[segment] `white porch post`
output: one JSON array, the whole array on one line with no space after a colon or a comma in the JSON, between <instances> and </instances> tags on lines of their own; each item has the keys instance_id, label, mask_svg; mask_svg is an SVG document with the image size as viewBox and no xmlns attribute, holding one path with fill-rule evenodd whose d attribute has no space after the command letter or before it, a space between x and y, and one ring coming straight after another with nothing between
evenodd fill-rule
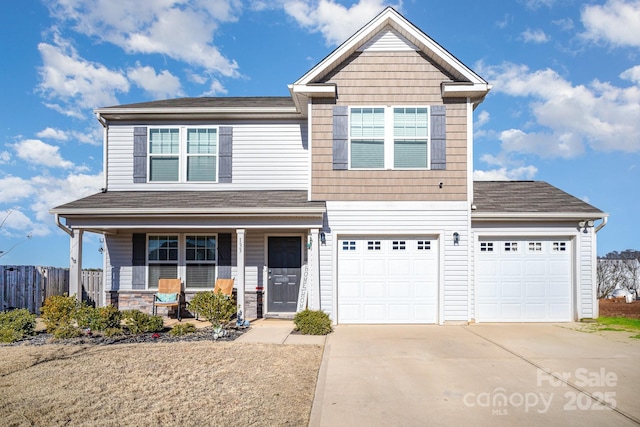
<instances>
[{"instance_id":1,"label":"white porch post","mask_svg":"<svg viewBox=\"0 0 640 427\"><path fill-rule=\"evenodd\" d=\"M237 271L235 283L236 283L237 295L237 307L243 311L243 317L246 317L245 298L245 229L236 229L237 243L236 245L237 249Z\"/></svg>"},{"instance_id":2,"label":"white porch post","mask_svg":"<svg viewBox=\"0 0 640 427\"><path fill-rule=\"evenodd\" d=\"M73 230L73 235L70 240L70 254L69 287L69 295L73 295L75 294L78 300L82 300L82 250L83 230L78 230Z\"/></svg>"},{"instance_id":3,"label":"white porch post","mask_svg":"<svg viewBox=\"0 0 640 427\"><path fill-rule=\"evenodd\" d=\"M312 243L308 253L309 283L309 292L308 307L312 310L318 310L320 307L319 273L319 247L320 249L319 233L319 229L310 229L310 235Z\"/></svg>"}]
</instances>

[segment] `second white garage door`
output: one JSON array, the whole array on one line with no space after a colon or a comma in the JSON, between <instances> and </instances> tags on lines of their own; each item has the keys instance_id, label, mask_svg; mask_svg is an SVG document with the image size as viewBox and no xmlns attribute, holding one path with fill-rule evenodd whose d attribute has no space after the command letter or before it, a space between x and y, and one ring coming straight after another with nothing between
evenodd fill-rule
<instances>
[{"instance_id":1,"label":"second white garage door","mask_svg":"<svg viewBox=\"0 0 640 427\"><path fill-rule=\"evenodd\" d=\"M563 238L536 238L511 237L507 238L481 238L476 251L476 316L479 321L490 322L525 322L568 321L572 320L571 275L572 258L570 240Z\"/></svg>"},{"instance_id":2,"label":"second white garage door","mask_svg":"<svg viewBox=\"0 0 640 427\"><path fill-rule=\"evenodd\" d=\"M429 237L365 237L360 236L340 238L338 244L338 323L436 323L438 308L438 239Z\"/></svg>"}]
</instances>

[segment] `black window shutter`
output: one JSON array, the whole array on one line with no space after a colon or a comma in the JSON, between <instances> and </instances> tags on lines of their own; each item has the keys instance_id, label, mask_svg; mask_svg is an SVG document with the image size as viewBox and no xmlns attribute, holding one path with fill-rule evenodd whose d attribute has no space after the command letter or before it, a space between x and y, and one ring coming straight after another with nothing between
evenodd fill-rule
<instances>
[{"instance_id":1,"label":"black window shutter","mask_svg":"<svg viewBox=\"0 0 640 427\"><path fill-rule=\"evenodd\" d=\"M231 270L231 260L232 250L231 233L219 233L218 236L218 278L231 278L232 271Z\"/></svg>"},{"instance_id":2,"label":"black window shutter","mask_svg":"<svg viewBox=\"0 0 640 427\"><path fill-rule=\"evenodd\" d=\"M133 179L134 183L147 183L147 127L134 127L133 173Z\"/></svg>"},{"instance_id":3,"label":"black window shutter","mask_svg":"<svg viewBox=\"0 0 640 427\"><path fill-rule=\"evenodd\" d=\"M333 106L333 170L348 170L348 106Z\"/></svg>"},{"instance_id":4,"label":"black window shutter","mask_svg":"<svg viewBox=\"0 0 640 427\"><path fill-rule=\"evenodd\" d=\"M146 234L133 234L132 243L132 289L145 289L146 279Z\"/></svg>"},{"instance_id":5,"label":"black window shutter","mask_svg":"<svg viewBox=\"0 0 640 427\"><path fill-rule=\"evenodd\" d=\"M443 105L435 105L430 107L431 139L431 170L446 170L446 107Z\"/></svg>"},{"instance_id":6,"label":"black window shutter","mask_svg":"<svg viewBox=\"0 0 640 427\"><path fill-rule=\"evenodd\" d=\"M219 168L218 175L219 183L232 183L232 158L233 136L233 128L228 126L219 128Z\"/></svg>"}]
</instances>

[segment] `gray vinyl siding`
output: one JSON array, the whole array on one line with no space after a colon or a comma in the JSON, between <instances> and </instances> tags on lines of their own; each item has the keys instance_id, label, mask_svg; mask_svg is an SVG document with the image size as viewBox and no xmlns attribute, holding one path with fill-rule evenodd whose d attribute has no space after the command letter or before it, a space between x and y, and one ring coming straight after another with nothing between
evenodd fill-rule
<instances>
[{"instance_id":1,"label":"gray vinyl siding","mask_svg":"<svg viewBox=\"0 0 640 427\"><path fill-rule=\"evenodd\" d=\"M325 229L327 244L320 247L320 277L321 307L331 315L334 320L338 317L333 312L333 299L338 297L334 293L333 279L338 277L333 270L337 264L337 258L332 260L335 241L342 235L385 235L389 236L400 235L440 235L443 258L439 262L443 270L439 276L442 281L440 285L443 314L442 322L468 321L468 246L470 239L467 217L466 204L458 202L394 202L327 202L327 213L328 223ZM453 245L452 236L455 231L460 234L460 245Z\"/></svg>"},{"instance_id":2,"label":"gray vinyl siding","mask_svg":"<svg viewBox=\"0 0 640 427\"><path fill-rule=\"evenodd\" d=\"M126 125L110 125L108 131L108 157L107 181L109 191L136 190L219 190L223 191L240 190L308 190L308 163L307 126L305 121L284 121L272 123L214 123L218 125L233 128L232 155L232 171L219 181L233 181L231 182L205 183L134 183L134 127L140 127L144 124ZM174 123L162 123L162 125L182 125ZM193 123L193 125L201 125L205 123Z\"/></svg>"},{"instance_id":3,"label":"gray vinyl siding","mask_svg":"<svg viewBox=\"0 0 640 427\"><path fill-rule=\"evenodd\" d=\"M107 234L104 236L105 242L106 260L104 282L105 290L132 290L132 268L131 263L133 254L132 251L132 234L127 232L114 235Z\"/></svg>"}]
</instances>

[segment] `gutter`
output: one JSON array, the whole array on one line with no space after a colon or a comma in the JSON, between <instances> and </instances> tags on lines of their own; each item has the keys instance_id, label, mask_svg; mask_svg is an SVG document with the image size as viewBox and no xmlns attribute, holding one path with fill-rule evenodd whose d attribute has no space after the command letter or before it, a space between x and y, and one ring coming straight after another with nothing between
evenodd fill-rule
<instances>
[{"instance_id":1,"label":"gutter","mask_svg":"<svg viewBox=\"0 0 640 427\"><path fill-rule=\"evenodd\" d=\"M608 221L608 216L604 216L603 218L602 216L602 223L600 224L594 229L595 233L599 232L607 223Z\"/></svg>"},{"instance_id":2,"label":"gutter","mask_svg":"<svg viewBox=\"0 0 640 427\"><path fill-rule=\"evenodd\" d=\"M56 213L54 214L55 218L55 221L57 226L64 231L71 237L75 237L74 236L73 230L60 222L60 217L58 213Z\"/></svg>"}]
</instances>

